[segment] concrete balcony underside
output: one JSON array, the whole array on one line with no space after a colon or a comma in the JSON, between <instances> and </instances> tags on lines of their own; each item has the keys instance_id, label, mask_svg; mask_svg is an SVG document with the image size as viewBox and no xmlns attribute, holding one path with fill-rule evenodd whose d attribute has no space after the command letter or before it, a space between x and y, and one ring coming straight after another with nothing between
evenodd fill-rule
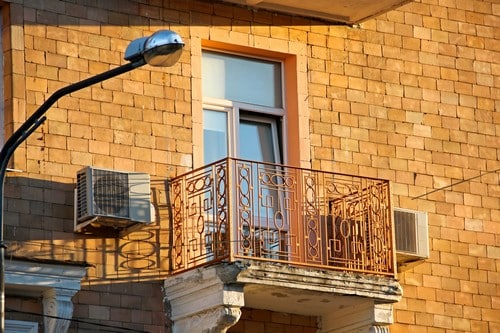
<instances>
[{"instance_id":1,"label":"concrete balcony underside","mask_svg":"<svg viewBox=\"0 0 500 333\"><path fill-rule=\"evenodd\" d=\"M376 1L370 0L316 0L312 1L294 0L222 0L224 1L252 7L270 10L307 17L311 17L334 22L340 22L350 24L355 24L386 12L401 6L406 3L411 2L411 0L380 0Z\"/></svg>"},{"instance_id":2,"label":"concrete balcony underside","mask_svg":"<svg viewBox=\"0 0 500 333\"><path fill-rule=\"evenodd\" d=\"M173 276L165 281L165 294L167 303L171 308L169 315L173 323L173 332L215 332L224 332L238 321L243 307L312 316L318 316L320 325L320 332L369 332L375 328L382 332L387 330L388 325L392 323L392 303L399 301L402 295L402 291L398 281L391 277L384 277L361 274L314 270L273 263L268 263L249 260L230 263L223 263L189 271Z\"/></svg>"}]
</instances>

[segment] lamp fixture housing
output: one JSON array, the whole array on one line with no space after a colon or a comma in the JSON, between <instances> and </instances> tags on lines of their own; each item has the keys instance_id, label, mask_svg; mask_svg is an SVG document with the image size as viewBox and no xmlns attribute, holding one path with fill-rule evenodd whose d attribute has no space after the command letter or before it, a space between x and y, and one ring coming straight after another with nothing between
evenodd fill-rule
<instances>
[{"instance_id":1,"label":"lamp fixture housing","mask_svg":"<svg viewBox=\"0 0 500 333\"><path fill-rule=\"evenodd\" d=\"M182 53L182 50L185 44L180 36L176 33L170 30L160 30L147 37L142 37L132 41L126 49L124 59L132 62L143 61L152 66L170 67L174 65L179 59Z\"/></svg>"}]
</instances>

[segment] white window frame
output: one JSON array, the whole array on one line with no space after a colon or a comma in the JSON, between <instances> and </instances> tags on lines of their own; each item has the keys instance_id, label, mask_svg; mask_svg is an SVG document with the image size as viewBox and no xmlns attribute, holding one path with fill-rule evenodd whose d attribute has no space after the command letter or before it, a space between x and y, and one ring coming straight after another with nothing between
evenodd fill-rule
<instances>
[{"instance_id":1,"label":"white window frame","mask_svg":"<svg viewBox=\"0 0 500 333\"><path fill-rule=\"evenodd\" d=\"M38 323L34 322L23 321L15 320L5 320L5 332L8 333L38 333Z\"/></svg>"},{"instance_id":2,"label":"white window frame","mask_svg":"<svg viewBox=\"0 0 500 333\"><path fill-rule=\"evenodd\" d=\"M251 104L220 99L205 97L203 105L203 111L208 110L222 112L226 112L228 116L227 128L229 157L240 157L239 144L239 132L240 118L244 119L271 124L272 128L273 142L274 147L275 161L279 164L286 160L286 153L287 149L286 140L286 112L284 108L274 108ZM281 119L281 133L282 137L280 142L278 132L279 120L275 121L270 120L274 117ZM240 115L242 111L248 113L244 115ZM265 116L269 116L267 120Z\"/></svg>"},{"instance_id":3,"label":"white window frame","mask_svg":"<svg viewBox=\"0 0 500 333\"><path fill-rule=\"evenodd\" d=\"M241 124L241 120L246 120L258 123L261 123L270 125L272 138L273 147L274 163L281 164L281 154L283 149L280 149L280 143L278 133L278 126L277 122L278 120L273 117L265 117L260 113L256 113L252 112L252 113L244 115L239 114L239 121L237 129L239 129L239 125ZM240 151L241 144L237 146L237 156L241 156Z\"/></svg>"}]
</instances>

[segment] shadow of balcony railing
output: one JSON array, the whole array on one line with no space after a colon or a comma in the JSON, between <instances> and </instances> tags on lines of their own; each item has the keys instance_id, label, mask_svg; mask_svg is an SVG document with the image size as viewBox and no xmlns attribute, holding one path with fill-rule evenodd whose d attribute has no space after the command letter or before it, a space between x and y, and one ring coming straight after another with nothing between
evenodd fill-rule
<instances>
[{"instance_id":1,"label":"shadow of balcony railing","mask_svg":"<svg viewBox=\"0 0 500 333\"><path fill-rule=\"evenodd\" d=\"M270 261L293 265L312 267L323 270L335 270L393 276L394 272L392 225L389 181L385 180L312 170L231 158L227 158L177 177L171 181L172 215L172 274L221 261L231 262L243 259Z\"/></svg>"}]
</instances>

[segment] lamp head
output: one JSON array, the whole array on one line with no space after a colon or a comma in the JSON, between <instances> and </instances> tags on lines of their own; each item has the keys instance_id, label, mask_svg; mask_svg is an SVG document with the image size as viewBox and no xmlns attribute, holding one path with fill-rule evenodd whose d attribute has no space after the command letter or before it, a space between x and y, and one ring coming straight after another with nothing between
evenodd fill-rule
<instances>
[{"instance_id":1,"label":"lamp head","mask_svg":"<svg viewBox=\"0 0 500 333\"><path fill-rule=\"evenodd\" d=\"M161 66L168 67L174 65L179 59L182 53L182 49L185 45L180 36L176 33L169 30L161 30L154 33L149 37L143 37L132 41L127 48L125 52L125 59L132 62L143 61L153 66Z\"/></svg>"}]
</instances>

